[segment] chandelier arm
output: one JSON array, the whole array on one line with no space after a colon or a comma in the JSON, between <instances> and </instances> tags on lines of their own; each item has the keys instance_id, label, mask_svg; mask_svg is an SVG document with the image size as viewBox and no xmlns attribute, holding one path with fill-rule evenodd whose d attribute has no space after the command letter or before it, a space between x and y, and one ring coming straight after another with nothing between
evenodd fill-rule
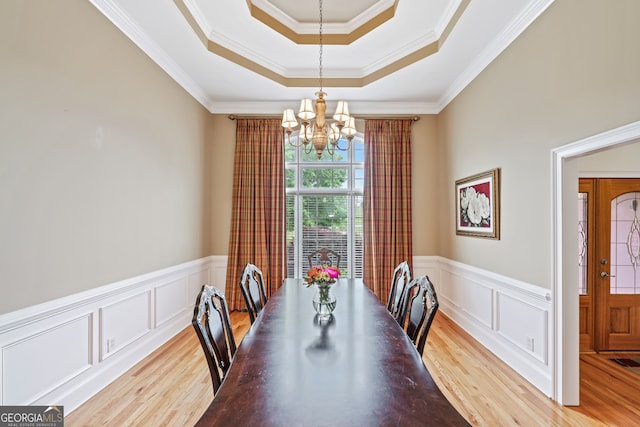
<instances>
[{"instance_id":1,"label":"chandelier arm","mask_svg":"<svg viewBox=\"0 0 640 427\"><path fill-rule=\"evenodd\" d=\"M334 150L336 149L342 151L347 151L350 149L351 141L352 138L346 138L342 137L340 138L334 142L332 142L332 144L334 148ZM347 139L347 144L345 148L340 147L339 142L343 139Z\"/></svg>"},{"instance_id":2,"label":"chandelier arm","mask_svg":"<svg viewBox=\"0 0 640 427\"><path fill-rule=\"evenodd\" d=\"M310 141L305 141L304 144L304 150L303 150L305 154L310 154L313 150L313 145L308 142Z\"/></svg>"},{"instance_id":3,"label":"chandelier arm","mask_svg":"<svg viewBox=\"0 0 640 427\"><path fill-rule=\"evenodd\" d=\"M293 147L297 148L303 145L307 146L305 145L309 142L303 140L301 143L297 144L291 141L291 135L292 131L290 130L286 130L287 138L287 143Z\"/></svg>"},{"instance_id":4,"label":"chandelier arm","mask_svg":"<svg viewBox=\"0 0 640 427\"><path fill-rule=\"evenodd\" d=\"M334 154L335 154L336 150L335 151L336 146L332 141L329 145L328 143L325 149L329 155L333 158ZM334 148L331 148L332 147Z\"/></svg>"},{"instance_id":5,"label":"chandelier arm","mask_svg":"<svg viewBox=\"0 0 640 427\"><path fill-rule=\"evenodd\" d=\"M306 146L306 143L304 142L300 142L302 143L296 144L294 143L289 140L289 142L288 142L291 146L296 148L301 146L304 145Z\"/></svg>"}]
</instances>

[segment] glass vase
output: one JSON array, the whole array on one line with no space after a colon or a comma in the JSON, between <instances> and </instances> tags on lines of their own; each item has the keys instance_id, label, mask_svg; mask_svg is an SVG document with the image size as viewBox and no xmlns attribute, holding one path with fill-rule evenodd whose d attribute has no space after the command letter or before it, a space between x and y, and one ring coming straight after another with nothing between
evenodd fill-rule
<instances>
[{"instance_id":1,"label":"glass vase","mask_svg":"<svg viewBox=\"0 0 640 427\"><path fill-rule=\"evenodd\" d=\"M316 291L313 297L313 306L318 315L321 320L325 320L329 318L334 310L336 305L336 298L331 289L333 283L315 283Z\"/></svg>"}]
</instances>

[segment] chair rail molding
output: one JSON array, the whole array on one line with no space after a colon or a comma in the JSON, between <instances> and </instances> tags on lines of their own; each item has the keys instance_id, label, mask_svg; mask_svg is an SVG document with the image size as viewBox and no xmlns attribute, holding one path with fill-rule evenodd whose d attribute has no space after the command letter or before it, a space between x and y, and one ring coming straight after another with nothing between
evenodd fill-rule
<instances>
[{"instance_id":1,"label":"chair rail molding","mask_svg":"<svg viewBox=\"0 0 640 427\"><path fill-rule=\"evenodd\" d=\"M220 266L226 270L226 256L222 265L217 257L207 257L145 274L5 314L0 315L0 405L64 405L68 414L190 324L196 298L203 284L212 284L224 290L224 273L220 275Z\"/></svg>"}]
</instances>

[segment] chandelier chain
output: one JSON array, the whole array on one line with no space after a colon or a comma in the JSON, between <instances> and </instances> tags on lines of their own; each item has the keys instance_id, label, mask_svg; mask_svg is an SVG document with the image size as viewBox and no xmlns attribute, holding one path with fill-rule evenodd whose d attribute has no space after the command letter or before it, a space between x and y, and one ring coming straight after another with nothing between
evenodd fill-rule
<instances>
[{"instance_id":1,"label":"chandelier chain","mask_svg":"<svg viewBox=\"0 0 640 427\"><path fill-rule=\"evenodd\" d=\"M324 91L323 90L323 4L322 0L319 0L319 80L320 92Z\"/></svg>"},{"instance_id":2,"label":"chandelier chain","mask_svg":"<svg viewBox=\"0 0 640 427\"><path fill-rule=\"evenodd\" d=\"M325 151L333 158L336 150L348 151L352 140L356 134L355 119L348 113L348 106L346 101L338 101L332 123L327 123L325 95L323 88L324 84L323 55L324 44L323 35L323 0L319 0L319 90L316 94L315 105L311 99L306 98L301 100L298 116L302 121L302 126L298 135L298 143L292 142L290 137L293 131L300 123L296 117L293 109L285 109L283 113L282 125L286 131L289 144L295 147L304 147L304 153L309 154L314 149L319 160ZM340 139L346 139L347 143L344 148L339 145Z\"/></svg>"}]
</instances>

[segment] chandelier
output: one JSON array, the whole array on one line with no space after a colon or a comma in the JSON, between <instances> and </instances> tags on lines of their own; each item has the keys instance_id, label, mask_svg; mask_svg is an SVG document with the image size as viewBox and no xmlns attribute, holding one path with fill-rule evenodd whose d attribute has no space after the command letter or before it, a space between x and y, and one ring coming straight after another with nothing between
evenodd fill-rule
<instances>
[{"instance_id":1,"label":"chandelier","mask_svg":"<svg viewBox=\"0 0 640 427\"><path fill-rule=\"evenodd\" d=\"M298 138L300 142L296 144L291 141L291 133L299 124L292 109L285 109L283 114L282 125L286 129L288 143L296 148L304 144L304 150L308 155L314 148L319 160L325 148L332 157L336 150L347 151L356 132L355 125L355 119L349 115L347 101L338 101L336 111L333 117L334 122L328 124L325 117L326 109L325 98L326 94L323 89L323 2L319 0L319 91L315 93L316 97L315 104L315 110L311 99L301 99L298 115L301 121L301 127ZM343 137L347 139L346 147L342 147L338 144Z\"/></svg>"}]
</instances>

